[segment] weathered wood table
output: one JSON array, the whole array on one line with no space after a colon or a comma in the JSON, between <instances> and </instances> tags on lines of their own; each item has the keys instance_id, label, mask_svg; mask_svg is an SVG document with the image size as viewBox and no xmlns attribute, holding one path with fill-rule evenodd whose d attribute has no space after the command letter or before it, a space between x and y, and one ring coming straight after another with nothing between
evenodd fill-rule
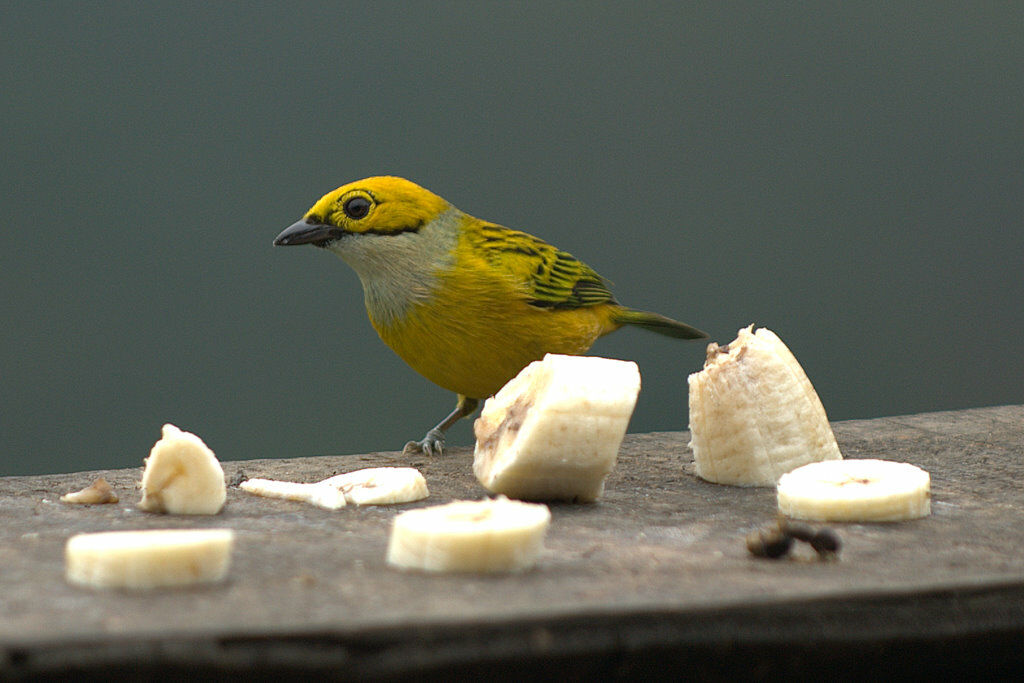
<instances>
[{"instance_id":1,"label":"weathered wood table","mask_svg":"<svg viewBox=\"0 0 1024 683\"><path fill-rule=\"evenodd\" d=\"M744 535L774 518L774 490L733 488L702 482L693 475L687 432L628 435L602 501L588 505L554 504L546 551L538 567L524 574L493 576L429 575L392 570L383 562L390 520L403 506L323 510L300 503L254 497L232 487L225 510L216 517L187 518L146 514L136 510L139 469L0 479L0 678L133 677L269 677L286 673L351 678L402 677L436 678L485 673L491 678L636 678L674 674L706 679L776 675L854 677L870 673L952 676L967 673L1009 674L1024 664L1024 405L835 423L835 434L846 457L877 457L912 462L932 473L932 516L906 523L836 525L844 544L839 561L818 562L810 551L777 562L749 557ZM91 591L66 584L63 577L63 544L73 533L116 529L228 526L238 531L232 569L226 584L142 594ZM409 463L398 452L225 463L225 473L311 481L360 467ZM415 458L432 492L425 505L484 495L471 472L471 451L462 447L439 459ZM102 473L122 496L117 505L73 506L57 502L60 494L83 487Z\"/></svg>"}]
</instances>

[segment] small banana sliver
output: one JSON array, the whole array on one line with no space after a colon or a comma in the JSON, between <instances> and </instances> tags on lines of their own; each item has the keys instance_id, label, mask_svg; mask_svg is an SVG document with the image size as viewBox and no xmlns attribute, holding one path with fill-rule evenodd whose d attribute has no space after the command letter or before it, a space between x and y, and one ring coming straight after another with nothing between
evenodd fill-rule
<instances>
[{"instance_id":1,"label":"small banana sliver","mask_svg":"<svg viewBox=\"0 0 1024 683\"><path fill-rule=\"evenodd\" d=\"M228 573L235 532L230 529L157 529L159 530L118 531L78 534L68 539L65 548L65 571L67 580L72 583L94 588L119 588L139 590L221 581Z\"/></svg>"},{"instance_id":2,"label":"small banana sliver","mask_svg":"<svg viewBox=\"0 0 1024 683\"><path fill-rule=\"evenodd\" d=\"M692 449L698 476L715 483L745 486L774 486L782 474L807 463L842 458L820 399L795 357L775 333L763 327L754 332L752 325L739 331L737 338L727 346L709 345L704 369L689 376L689 413Z\"/></svg>"},{"instance_id":3,"label":"small banana sliver","mask_svg":"<svg viewBox=\"0 0 1024 683\"><path fill-rule=\"evenodd\" d=\"M476 438L473 469L480 483L491 492L527 500L573 500L587 502L597 500L603 493L605 479L613 468L640 390L640 376L636 363L603 358L549 354L542 360L531 363L486 402L474 426Z\"/></svg>"},{"instance_id":4,"label":"small banana sliver","mask_svg":"<svg viewBox=\"0 0 1024 683\"><path fill-rule=\"evenodd\" d=\"M911 464L874 459L849 459L837 461L823 461L802 466L782 476L776 489L779 512L789 517L814 521L849 522L888 522L920 518L930 514L930 477L928 472Z\"/></svg>"},{"instance_id":5,"label":"small banana sliver","mask_svg":"<svg viewBox=\"0 0 1024 683\"><path fill-rule=\"evenodd\" d=\"M226 501L226 487L223 469L214 454L199 436L182 430L171 424L164 424L162 431L162 437L153 447L146 461L141 483L142 497L137 506L145 511L175 514L218 514Z\"/></svg>"},{"instance_id":6,"label":"small banana sliver","mask_svg":"<svg viewBox=\"0 0 1024 683\"><path fill-rule=\"evenodd\" d=\"M251 494L308 503L326 509L339 509L347 504L344 493L337 487L325 485L321 482L307 483L274 480L262 478L251 478L240 483L239 488Z\"/></svg>"},{"instance_id":7,"label":"small banana sliver","mask_svg":"<svg viewBox=\"0 0 1024 683\"><path fill-rule=\"evenodd\" d=\"M110 504L119 502L119 499L111 486L103 477L99 477L89 486L78 491L68 493L61 496L60 501L65 503L74 504Z\"/></svg>"},{"instance_id":8,"label":"small banana sliver","mask_svg":"<svg viewBox=\"0 0 1024 683\"><path fill-rule=\"evenodd\" d=\"M303 483L256 478L243 481L238 487L252 494L306 502L327 509L337 509L348 504L363 505L382 505L412 502L428 497L429 493L425 479L419 471L410 467L378 467L358 470L336 476L314 483Z\"/></svg>"},{"instance_id":9,"label":"small banana sliver","mask_svg":"<svg viewBox=\"0 0 1024 683\"><path fill-rule=\"evenodd\" d=\"M401 568L437 572L497 572L522 571L534 565L543 549L543 542L550 520L550 512L546 505L516 501L500 496L479 501L457 501L443 505L406 511L396 516L393 520L386 557L388 564Z\"/></svg>"}]
</instances>

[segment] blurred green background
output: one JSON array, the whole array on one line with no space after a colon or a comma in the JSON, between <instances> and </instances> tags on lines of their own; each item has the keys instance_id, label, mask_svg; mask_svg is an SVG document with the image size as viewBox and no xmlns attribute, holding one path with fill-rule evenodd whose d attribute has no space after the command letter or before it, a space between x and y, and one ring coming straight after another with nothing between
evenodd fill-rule
<instances>
[{"instance_id":1,"label":"blurred green background","mask_svg":"<svg viewBox=\"0 0 1024 683\"><path fill-rule=\"evenodd\" d=\"M366 175L399 174L421 183L469 213L537 234L585 260L612 281L620 301L688 321L725 343L749 322L773 328L798 356L833 420L1024 402L1024 4L1008 3L682 3L46 3L10 2L0 5L0 98L3 204L0 474L24 474L140 465L166 421L201 435L223 460L399 449L447 412L454 398L413 373L378 340L366 318L358 279L339 259L314 249L274 249L270 241L329 189ZM598 342L592 353L637 360L645 382L630 431L686 429L686 376L701 367L705 348L627 329ZM455 446L472 443L467 420L449 435Z\"/></svg>"}]
</instances>

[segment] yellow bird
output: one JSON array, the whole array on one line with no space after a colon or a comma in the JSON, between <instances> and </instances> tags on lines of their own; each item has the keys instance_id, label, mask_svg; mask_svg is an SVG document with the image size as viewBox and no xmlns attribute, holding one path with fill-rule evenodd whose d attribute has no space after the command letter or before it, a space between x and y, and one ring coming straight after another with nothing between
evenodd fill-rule
<instances>
[{"instance_id":1,"label":"yellow bird","mask_svg":"<svg viewBox=\"0 0 1024 683\"><path fill-rule=\"evenodd\" d=\"M406 443L406 450L440 455L444 446L444 432L461 418L473 414L480 400L492 395L529 363L549 353L583 354L597 338L626 325L634 325L676 338L699 339L708 336L698 329L657 314L626 308L617 303L603 278L583 262L532 235L472 217L435 194L401 177L372 177L342 186L324 195L295 223L276 236L275 246L310 244L332 251L353 268L362 282L369 319L383 341L414 369L434 383L459 395L456 408L420 440Z\"/></svg>"}]
</instances>

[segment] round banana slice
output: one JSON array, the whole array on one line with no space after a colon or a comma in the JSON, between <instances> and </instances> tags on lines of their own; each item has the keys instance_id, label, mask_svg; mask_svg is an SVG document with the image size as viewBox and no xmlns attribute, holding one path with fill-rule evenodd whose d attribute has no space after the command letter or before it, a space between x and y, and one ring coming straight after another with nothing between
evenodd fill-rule
<instances>
[{"instance_id":1,"label":"round banana slice","mask_svg":"<svg viewBox=\"0 0 1024 683\"><path fill-rule=\"evenodd\" d=\"M550 519L550 512L546 505L516 501L501 497L478 501L457 501L443 505L406 511L396 516L393 522L387 552L387 563L397 567L438 572L500 572L525 570L533 566L543 548L543 541Z\"/></svg>"},{"instance_id":2,"label":"round banana slice","mask_svg":"<svg viewBox=\"0 0 1024 683\"><path fill-rule=\"evenodd\" d=\"M927 516L930 512L930 478L927 472L911 464L873 459L849 459L810 463L781 476L777 488L778 506L781 513L789 517L817 521L856 522L881 522L907 520Z\"/></svg>"},{"instance_id":3,"label":"round banana slice","mask_svg":"<svg viewBox=\"0 0 1024 683\"><path fill-rule=\"evenodd\" d=\"M76 584L97 588L122 588L140 590L220 581L225 577L229 569L234 533L231 529L161 529L153 530L100 532L74 535L67 541L65 549L66 580Z\"/></svg>"}]
</instances>

